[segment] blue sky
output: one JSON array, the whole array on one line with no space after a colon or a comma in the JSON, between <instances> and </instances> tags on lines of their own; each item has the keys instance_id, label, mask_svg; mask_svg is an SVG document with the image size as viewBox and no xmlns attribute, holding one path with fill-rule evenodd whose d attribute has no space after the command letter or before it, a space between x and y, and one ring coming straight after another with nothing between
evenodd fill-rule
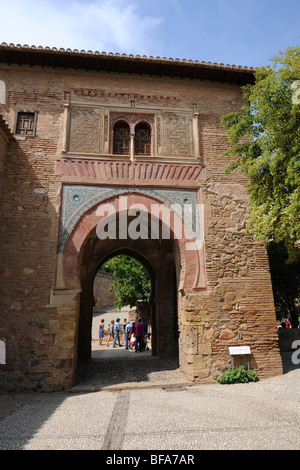
<instances>
[{"instance_id":1,"label":"blue sky","mask_svg":"<svg viewBox=\"0 0 300 470\"><path fill-rule=\"evenodd\" d=\"M300 0L294 0L148 0L75 0L24 0L0 0L0 42L75 49L178 58L257 67L269 63L272 56L289 46L300 45Z\"/></svg>"}]
</instances>

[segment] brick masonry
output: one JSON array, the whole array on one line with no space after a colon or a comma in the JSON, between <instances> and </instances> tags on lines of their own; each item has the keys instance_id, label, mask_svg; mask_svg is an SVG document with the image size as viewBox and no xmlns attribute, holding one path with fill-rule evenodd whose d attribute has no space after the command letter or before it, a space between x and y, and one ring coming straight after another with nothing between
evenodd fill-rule
<instances>
[{"instance_id":1,"label":"brick masonry","mask_svg":"<svg viewBox=\"0 0 300 470\"><path fill-rule=\"evenodd\" d=\"M1 264L1 286L0 339L6 343L6 365L0 365L1 388L9 390L35 389L48 391L68 388L75 382L78 357L77 339L81 332L79 317L90 309L91 283L100 257L112 250L112 246L101 244L95 238L95 207L90 208L75 221L64 252L59 251L63 202L63 185L78 185L114 188L127 187L131 202L151 204L151 190L164 189L196 192L198 200L204 207L204 247L197 253L186 251L186 239L168 246L176 269L179 346L180 367L189 379L198 382L211 382L230 366L229 346L248 345L252 348L251 365L261 378L282 373L269 268L265 248L244 234L248 202L245 178L237 173L224 174L228 161L218 156L227 146L226 136L220 125L221 116L240 107L242 103L240 87L234 84L156 76L112 73L81 70L9 64L2 62L0 66L0 79L5 85L5 98L0 105L0 112L5 122L0 121L0 166L1 210L0 214ZM151 116L153 152L151 157L136 157L132 166L128 157L111 156L111 140L110 115L120 113L130 120L131 115ZM131 245L115 244L115 249L137 250L149 261L155 277L161 281L157 288L156 315L160 322L160 335L170 326L173 297L164 260L169 259L152 246L137 242ZM38 112L36 138L12 136L17 110Z\"/></svg>"}]
</instances>

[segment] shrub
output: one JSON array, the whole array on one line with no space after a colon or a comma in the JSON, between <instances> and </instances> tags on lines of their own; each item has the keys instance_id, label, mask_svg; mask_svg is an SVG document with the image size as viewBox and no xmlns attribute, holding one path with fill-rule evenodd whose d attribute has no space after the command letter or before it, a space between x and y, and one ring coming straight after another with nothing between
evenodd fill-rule
<instances>
[{"instance_id":1,"label":"shrub","mask_svg":"<svg viewBox=\"0 0 300 470\"><path fill-rule=\"evenodd\" d=\"M216 378L220 384L228 384L241 383L256 382L258 379L256 372L253 370L246 370L244 366L240 364L240 366L234 369L229 370L220 377Z\"/></svg>"}]
</instances>

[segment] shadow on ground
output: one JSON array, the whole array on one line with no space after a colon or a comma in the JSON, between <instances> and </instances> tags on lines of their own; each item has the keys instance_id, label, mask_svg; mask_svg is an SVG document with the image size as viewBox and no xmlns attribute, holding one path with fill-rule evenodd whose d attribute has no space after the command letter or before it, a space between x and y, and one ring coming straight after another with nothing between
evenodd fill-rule
<instances>
[{"instance_id":1,"label":"shadow on ground","mask_svg":"<svg viewBox=\"0 0 300 470\"><path fill-rule=\"evenodd\" d=\"M137 353L117 347L115 349L111 348L94 346L92 357L89 361L79 365L77 385L81 385L94 387L119 385L131 383L145 383L152 384L164 382L176 383L181 380L186 382L186 378L179 368L179 362L178 357L168 357L163 359L152 355L150 350ZM281 356L283 368L283 373L286 374L294 370L299 369L300 365L293 363L292 358L293 352L282 352Z\"/></svg>"},{"instance_id":2,"label":"shadow on ground","mask_svg":"<svg viewBox=\"0 0 300 470\"><path fill-rule=\"evenodd\" d=\"M281 352L281 356L283 368L283 373L285 374L292 371L300 368L300 364L295 364L295 361L292 360L292 355L296 352L294 351L290 351L288 352ZM296 357L296 358L299 362L300 355L299 353Z\"/></svg>"},{"instance_id":3,"label":"shadow on ground","mask_svg":"<svg viewBox=\"0 0 300 470\"><path fill-rule=\"evenodd\" d=\"M179 364L178 357L170 357L163 359L151 355L151 350L135 353L135 352L116 347L114 351L112 348L105 350L105 346L102 350L94 350L92 354L92 358L87 362L79 366L78 380L77 384L94 386L119 385L124 383L137 382L150 382L173 381L179 380L185 378L179 369Z\"/></svg>"}]
</instances>

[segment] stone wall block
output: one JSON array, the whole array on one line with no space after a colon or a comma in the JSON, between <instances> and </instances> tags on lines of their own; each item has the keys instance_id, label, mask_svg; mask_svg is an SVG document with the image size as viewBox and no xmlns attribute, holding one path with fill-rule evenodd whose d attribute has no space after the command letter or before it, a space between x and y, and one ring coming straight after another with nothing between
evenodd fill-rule
<instances>
[{"instance_id":1,"label":"stone wall block","mask_svg":"<svg viewBox=\"0 0 300 470\"><path fill-rule=\"evenodd\" d=\"M212 346L210 342L206 342L204 343L199 343L198 346L198 353L201 355L211 355L212 353Z\"/></svg>"},{"instance_id":2,"label":"stone wall block","mask_svg":"<svg viewBox=\"0 0 300 470\"><path fill-rule=\"evenodd\" d=\"M184 325L183 330L180 336L180 345L185 354L197 354L198 352L198 331L197 326L192 326Z\"/></svg>"},{"instance_id":3,"label":"stone wall block","mask_svg":"<svg viewBox=\"0 0 300 470\"><path fill-rule=\"evenodd\" d=\"M232 339L236 336L234 332L230 330L222 330L219 336L220 341L221 340L228 340Z\"/></svg>"}]
</instances>

